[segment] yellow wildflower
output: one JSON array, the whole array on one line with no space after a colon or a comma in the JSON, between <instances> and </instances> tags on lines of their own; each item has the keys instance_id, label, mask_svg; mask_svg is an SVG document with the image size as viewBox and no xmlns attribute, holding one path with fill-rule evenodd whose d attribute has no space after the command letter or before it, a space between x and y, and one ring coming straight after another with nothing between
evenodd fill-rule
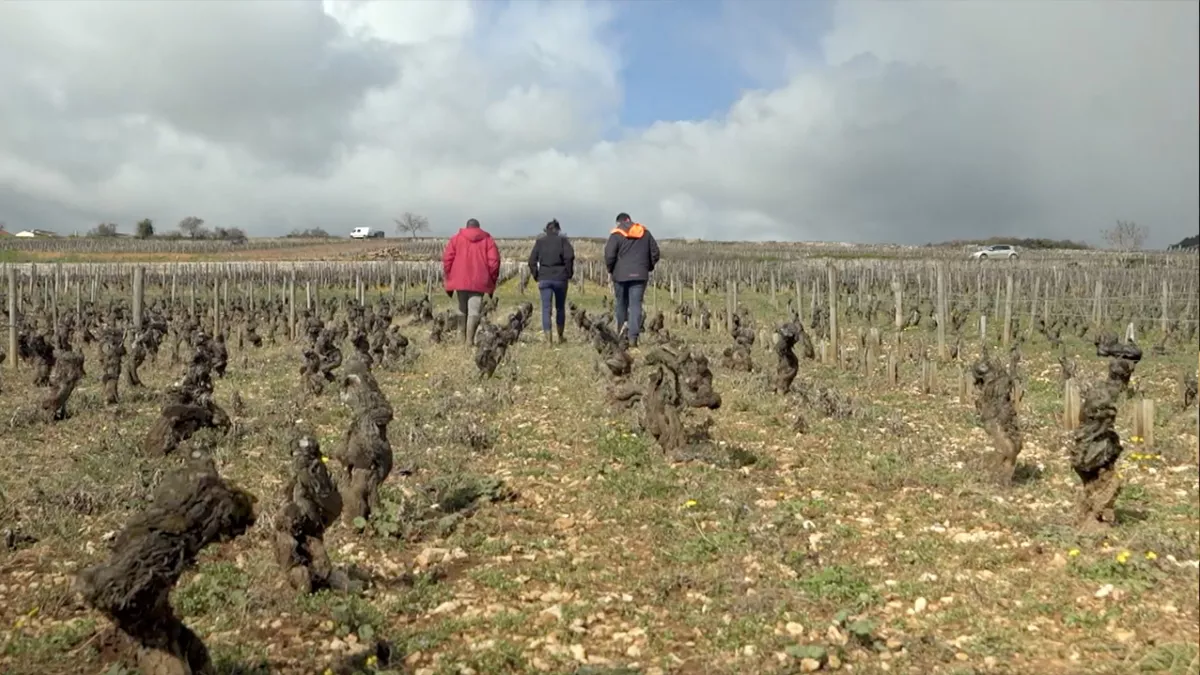
<instances>
[{"instance_id":1,"label":"yellow wildflower","mask_svg":"<svg viewBox=\"0 0 1200 675\"><path fill-rule=\"evenodd\" d=\"M686 501L684 505L686 508L690 508L695 507L698 503L696 500L690 499Z\"/></svg>"},{"instance_id":2,"label":"yellow wildflower","mask_svg":"<svg viewBox=\"0 0 1200 675\"><path fill-rule=\"evenodd\" d=\"M1132 554L1127 550L1122 550L1116 557L1116 561L1120 564L1126 564Z\"/></svg>"},{"instance_id":3,"label":"yellow wildflower","mask_svg":"<svg viewBox=\"0 0 1200 675\"><path fill-rule=\"evenodd\" d=\"M327 456L322 455L321 458L322 463L328 463L329 459Z\"/></svg>"},{"instance_id":4,"label":"yellow wildflower","mask_svg":"<svg viewBox=\"0 0 1200 675\"><path fill-rule=\"evenodd\" d=\"M365 664L368 668L375 668L378 662L378 658L373 654L366 659Z\"/></svg>"},{"instance_id":5,"label":"yellow wildflower","mask_svg":"<svg viewBox=\"0 0 1200 675\"><path fill-rule=\"evenodd\" d=\"M1131 436L1130 441L1135 444L1140 443L1143 441L1142 437L1138 436Z\"/></svg>"},{"instance_id":6,"label":"yellow wildflower","mask_svg":"<svg viewBox=\"0 0 1200 675\"><path fill-rule=\"evenodd\" d=\"M1080 550L1077 548L1073 548L1068 551L1068 556L1071 557L1076 557L1080 554Z\"/></svg>"},{"instance_id":7,"label":"yellow wildflower","mask_svg":"<svg viewBox=\"0 0 1200 675\"><path fill-rule=\"evenodd\" d=\"M1157 559L1157 555L1155 552L1151 551L1147 551L1145 555L1146 560L1152 561Z\"/></svg>"},{"instance_id":8,"label":"yellow wildflower","mask_svg":"<svg viewBox=\"0 0 1200 675\"><path fill-rule=\"evenodd\" d=\"M323 671L323 675L334 675L332 670L331 668L327 668Z\"/></svg>"}]
</instances>

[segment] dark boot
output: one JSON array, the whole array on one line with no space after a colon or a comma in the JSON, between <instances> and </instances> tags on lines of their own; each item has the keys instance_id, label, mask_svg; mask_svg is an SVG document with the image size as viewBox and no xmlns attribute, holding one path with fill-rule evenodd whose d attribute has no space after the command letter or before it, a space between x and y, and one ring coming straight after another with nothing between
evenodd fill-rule
<instances>
[{"instance_id":1,"label":"dark boot","mask_svg":"<svg viewBox=\"0 0 1200 675\"><path fill-rule=\"evenodd\" d=\"M564 331L565 325L557 325L556 328L557 338L560 345L565 341L564 336Z\"/></svg>"},{"instance_id":2,"label":"dark boot","mask_svg":"<svg viewBox=\"0 0 1200 675\"><path fill-rule=\"evenodd\" d=\"M544 342L548 345L553 344L552 332L548 330L544 330L543 333L544 338Z\"/></svg>"}]
</instances>

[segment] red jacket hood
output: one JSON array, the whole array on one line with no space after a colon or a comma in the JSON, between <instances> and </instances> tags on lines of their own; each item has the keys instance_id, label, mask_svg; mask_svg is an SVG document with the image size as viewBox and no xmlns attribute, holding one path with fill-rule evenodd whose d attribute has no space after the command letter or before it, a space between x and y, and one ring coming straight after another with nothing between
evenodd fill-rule
<instances>
[{"instance_id":1,"label":"red jacket hood","mask_svg":"<svg viewBox=\"0 0 1200 675\"><path fill-rule=\"evenodd\" d=\"M469 228L465 227L460 229L457 235L465 238L468 242L475 243L491 236L483 228Z\"/></svg>"}]
</instances>

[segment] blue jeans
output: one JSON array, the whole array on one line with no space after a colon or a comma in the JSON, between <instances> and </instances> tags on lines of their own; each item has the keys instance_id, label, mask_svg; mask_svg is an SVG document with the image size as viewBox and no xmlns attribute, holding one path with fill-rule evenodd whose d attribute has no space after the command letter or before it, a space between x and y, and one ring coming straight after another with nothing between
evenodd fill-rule
<instances>
[{"instance_id":1,"label":"blue jeans","mask_svg":"<svg viewBox=\"0 0 1200 675\"><path fill-rule=\"evenodd\" d=\"M615 315L618 331L622 325L627 325L627 333L630 341L636 341L641 325L643 301L647 284L647 280L614 281L615 309Z\"/></svg>"},{"instance_id":2,"label":"blue jeans","mask_svg":"<svg viewBox=\"0 0 1200 675\"><path fill-rule=\"evenodd\" d=\"M553 299L556 326L561 329L565 326L565 308L568 282L564 280L546 280L538 282L542 314L542 330L548 333L551 329L551 302Z\"/></svg>"}]
</instances>

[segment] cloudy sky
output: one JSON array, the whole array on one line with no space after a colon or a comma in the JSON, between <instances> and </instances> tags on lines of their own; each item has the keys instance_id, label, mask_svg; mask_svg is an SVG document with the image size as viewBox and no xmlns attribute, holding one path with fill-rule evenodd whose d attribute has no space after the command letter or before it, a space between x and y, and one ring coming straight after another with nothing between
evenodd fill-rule
<instances>
[{"instance_id":1,"label":"cloudy sky","mask_svg":"<svg viewBox=\"0 0 1200 675\"><path fill-rule=\"evenodd\" d=\"M127 230L144 216L167 228L189 215L263 236L316 225L341 234L358 225L387 226L404 210L426 215L442 235L474 216L497 235L531 234L555 216L575 235L604 235L618 211L627 211L659 235L719 239L881 241L908 243L1004 234L1092 240L1118 218L1149 226L1154 247L1198 232L1199 20L1197 2L1096 0L929 2L706 0L629 2L396 0L99 2L0 1L0 219L12 228L43 227L69 232L112 220Z\"/></svg>"}]
</instances>

